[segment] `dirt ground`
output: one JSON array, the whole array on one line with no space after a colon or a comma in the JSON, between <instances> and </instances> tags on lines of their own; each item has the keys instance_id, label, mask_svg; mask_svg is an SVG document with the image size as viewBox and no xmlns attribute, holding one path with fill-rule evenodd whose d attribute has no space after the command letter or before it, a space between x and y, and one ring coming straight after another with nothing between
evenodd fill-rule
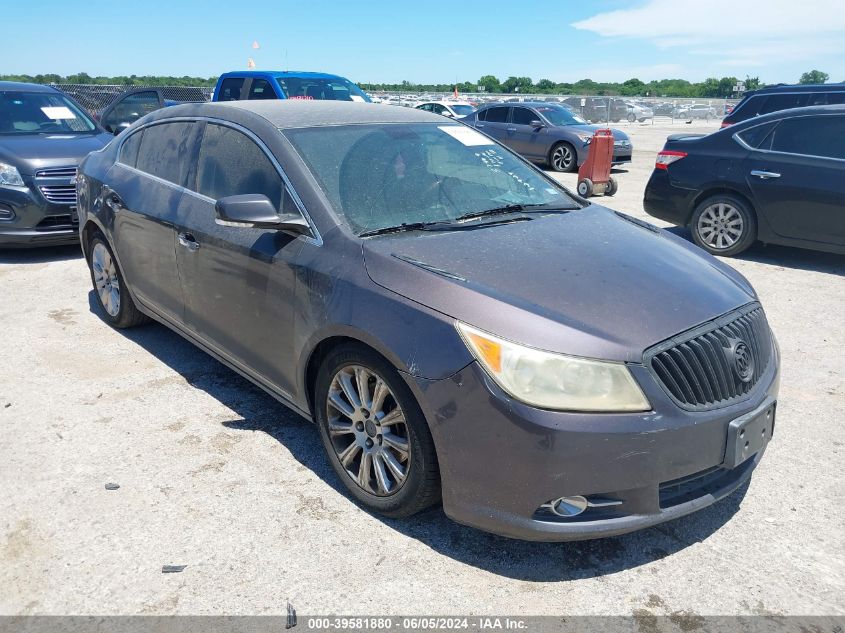
<instances>
[{"instance_id":1,"label":"dirt ground","mask_svg":"<svg viewBox=\"0 0 845 633\"><path fill-rule=\"evenodd\" d=\"M776 435L748 488L697 514L628 536L571 544L538 544L508 540L454 524L438 508L406 521L385 520L362 511L347 498L326 462L315 428L161 325L152 325L125 332L113 331L96 315L86 266L76 248L0 252L0 359L3 372L0 388L0 614L279 614L289 601L300 614L631 614L682 617L712 614L845 615L845 316L845 257L763 245L730 262L755 284L782 348L783 368ZM618 171L619 194L596 201L643 218L642 191L666 134L705 127L678 125L621 124L635 144L634 163ZM162 574L165 564L187 565L182 573ZM560 181L574 187L575 176L566 174Z\"/></svg>"}]
</instances>

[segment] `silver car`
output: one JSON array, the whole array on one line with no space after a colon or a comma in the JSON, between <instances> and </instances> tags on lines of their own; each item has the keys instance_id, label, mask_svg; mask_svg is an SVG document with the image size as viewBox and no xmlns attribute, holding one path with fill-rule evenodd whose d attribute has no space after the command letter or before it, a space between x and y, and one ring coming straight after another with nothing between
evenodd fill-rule
<instances>
[{"instance_id":1,"label":"silver car","mask_svg":"<svg viewBox=\"0 0 845 633\"><path fill-rule=\"evenodd\" d=\"M472 114L461 119L465 123L480 130L535 163L546 164L555 171L564 172L574 171L586 160L589 144L595 131L606 127L590 124L561 104L544 102L523 102L518 104L502 103L485 105ZM613 165L631 162L633 148L629 137L621 130L613 129L614 144Z\"/></svg>"}]
</instances>

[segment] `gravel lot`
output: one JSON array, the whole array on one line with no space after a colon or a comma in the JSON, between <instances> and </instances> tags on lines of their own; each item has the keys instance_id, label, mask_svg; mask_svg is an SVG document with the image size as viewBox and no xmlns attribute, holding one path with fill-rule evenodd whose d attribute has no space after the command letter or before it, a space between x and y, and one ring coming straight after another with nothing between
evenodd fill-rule
<instances>
[{"instance_id":1,"label":"gravel lot","mask_svg":"<svg viewBox=\"0 0 845 633\"><path fill-rule=\"evenodd\" d=\"M122 333L111 329L97 317L86 266L76 248L0 252L0 321L5 332L0 351L4 373L0 394L0 614L283 614L288 600L302 614L624 614L690 617L712 614L845 614L845 333L845 257L777 247L759 247L731 262L756 286L783 351L782 385L775 438L748 488L695 515L629 536L571 544L533 544L504 539L454 524L438 508L406 521L385 520L360 510L344 494L326 462L315 428L161 325L151 325ZM617 197L594 200L641 217L643 188L667 133L709 127L623 124L635 144L634 163L616 174L621 186ZM182 573L162 574L164 564L188 565ZM574 188L576 176L565 174L560 180Z\"/></svg>"}]
</instances>

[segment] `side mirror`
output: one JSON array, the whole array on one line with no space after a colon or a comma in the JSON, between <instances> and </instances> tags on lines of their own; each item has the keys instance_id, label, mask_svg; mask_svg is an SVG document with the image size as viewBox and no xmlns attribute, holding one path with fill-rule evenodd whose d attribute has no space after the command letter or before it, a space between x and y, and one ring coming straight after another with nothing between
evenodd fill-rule
<instances>
[{"instance_id":1,"label":"side mirror","mask_svg":"<svg viewBox=\"0 0 845 633\"><path fill-rule=\"evenodd\" d=\"M233 227L267 229L292 232L298 234L310 234L310 225L299 213L279 214L269 199L264 194L247 194L230 196L218 200L215 205L216 223L221 225Z\"/></svg>"},{"instance_id":2,"label":"side mirror","mask_svg":"<svg viewBox=\"0 0 845 633\"><path fill-rule=\"evenodd\" d=\"M530 122L530 126L534 128L540 128L545 127L545 125L542 121L538 120L533 120L531 121Z\"/></svg>"},{"instance_id":3,"label":"side mirror","mask_svg":"<svg viewBox=\"0 0 845 633\"><path fill-rule=\"evenodd\" d=\"M112 131L115 136L119 135L123 131L130 127L131 123L127 122L121 122L114 127Z\"/></svg>"},{"instance_id":4,"label":"side mirror","mask_svg":"<svg viewBox=\"0 0 845 633\"><path fill-rule=\"evenodd\" d=\"M447 110L443 109L445 110L441 113L443 116L450 117L450 118L454 116L449 110Z\"/></svg>"}]
</instances>

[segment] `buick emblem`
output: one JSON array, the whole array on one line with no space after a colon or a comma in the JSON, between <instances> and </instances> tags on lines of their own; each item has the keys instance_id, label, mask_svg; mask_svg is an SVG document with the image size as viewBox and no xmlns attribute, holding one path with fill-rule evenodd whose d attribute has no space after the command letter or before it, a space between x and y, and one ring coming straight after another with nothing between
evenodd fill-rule
<instances>
[{"instance_id":1,"label":"buick emblem","mask_svg":"<svg viewBox=\"0 0 845 633\"><path fill-rule=\"evenodd\" d=\"M755 367L753 358L750 350L744 342L737 341L731 346L730 351L732 358L734 370L737 376L741 381L746 383L750 382L753 376Z\"/></svg>"}]
</instances>

